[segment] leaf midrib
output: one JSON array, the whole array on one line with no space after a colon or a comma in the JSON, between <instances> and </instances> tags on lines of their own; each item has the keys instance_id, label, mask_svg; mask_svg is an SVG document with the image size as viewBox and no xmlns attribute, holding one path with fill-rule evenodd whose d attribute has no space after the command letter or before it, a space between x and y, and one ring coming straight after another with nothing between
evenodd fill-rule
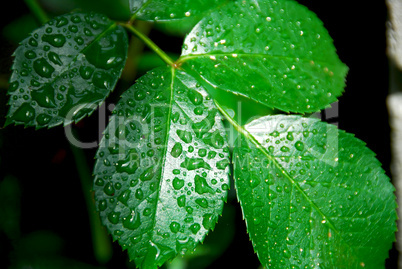
<instances>
[{"instance_id":1,"label":"leaf midrib","mask_svg":"<svg viewBox=\"0 0 402 269\"><path fill-rule=\"evenodd\" d=\"M294 57L279 55L271 55L259 53L238 53L234 52L232 53L211 53L195 55L191 54L183 56L180 57L177 61L178 64L182 64L194 59L202 58L219 57L242 58L240 57L249 58L269 58L274 59L293 60L293 61L297 59L302 62L312 62L327 66L327 67L336 65L334 64L319 60L301 58L299 57Z\"/></svg>"},{"instance_id":2,"label":"leaf midrib","mask_svg":"<svg viewBox=\"0 0 402 269\"><path fill-rule=\"evenodd\" d=\"M173 103L174 89L174 85L175 69L171 67L170 70L171 74L170 91L169 109L167 117L166 132L167 135L166 138L168 140L168 136L170 132L171 122L172 107ZM158 204L161 202L159 198L156 201L154 209L154 212L152 222L153 232L157 222L156 220L158 209ZM164 175L166 164L165 166L167 158L163 158L163 161L161 165L161 175ZM162 154L162 156L166 156L168 151L168 142L167 140L166 142ZM162 185L164 181L161 179L159 183L159 185L157 189L157 197L158 197L162 188ZM151 240L153 239L154 233L152 233Z\"/></svg>"}]
</instances>

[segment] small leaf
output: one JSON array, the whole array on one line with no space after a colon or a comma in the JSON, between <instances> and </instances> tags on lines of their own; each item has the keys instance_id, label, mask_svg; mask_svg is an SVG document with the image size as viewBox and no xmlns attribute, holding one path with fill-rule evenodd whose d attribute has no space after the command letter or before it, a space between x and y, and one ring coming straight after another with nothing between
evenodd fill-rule
<instances>
[{"instance_id":1,"label":"small leaf","mask_svg":"<svg viewBox=\"0 0 402 269\"><path fill-rule=\"evenodd\" d=\"M182 55L179 61L184 69L198 74L206 83L217 89L230 92L247 97L272 108L300 113L317 111L336 101L343 91L345 77L348 69L338 58L330 36L317 16L305 7L292 0L257 0L255 1L236 1L229 4L220 9L213 11L199 22L185 39Z\"/></svg>"},{"instance_id":2,"label":"small leaf","mask_svg":"<svg viewBox=\"0 0 402 269\"><path fill-rule=\"evenodd\" d=\"M132 14L136 16L136 18L143 20L163 21L172 20L179 20L188 18L189 19L193 17L198 17L207 11L218 6L225 4L230 1L226 0L205 0L201 1L197 0L177 0L173 1L169 0L157 0L159 1L151 0L130 0L130 9Z\"/></svg>"},{"instance_id":3,"label":"small leaf","mask_svg":"<svg viewBox=\"0 0 402 269\"><path fill-rule=\"evenodd\" d=\"M122 27L117 25L102 15L81 13L72 13L54 19L35 31L23 41L16 51L8 93L10 97L9 103L10 107L7 117L6 125L13 123L40 128L47 126L52 127L63 123L65 125L81 119L85 116L92 113L114 88L125 64L128 44L126 33Z\"/></svg>"},{"instance_id":4,"label":"small leaf","mask_svg":"<svg viewBox=\"0 0 402 269\"><path fill-rule=\"evenodd\" d=\"M155 268L178 254L193 251L197 243L202 241L209 230L214 227L227 196L229 164L228 159L229 153L220 116L213 102L202 87L190 76L172 68L162 67L146 74L132 87L124 93L116 108L102 140L97 155L97 160L94 172L96 177L94 186L95 196L102 220L111 234L128 252L130 259L135 261L136 265L142 268Z\"/></svg>"},{"instance_id":5,"label":"small leaf","mask_svg":"<svg viewBox=\"0 0 402 269\"><path fill-rule=\"evenodd\" d=\"M270 116L258 119L245 126L244 135L238 139L234 153L234 168L235 184L251 240L261 262L267 268L317 267L328 268L384 268L384 263L393 242L396 229L396 207L394 189L381 167L373 152L366 148L363 142L331 125L316 120L294 116Z\"/></svg>"}]
</instances>

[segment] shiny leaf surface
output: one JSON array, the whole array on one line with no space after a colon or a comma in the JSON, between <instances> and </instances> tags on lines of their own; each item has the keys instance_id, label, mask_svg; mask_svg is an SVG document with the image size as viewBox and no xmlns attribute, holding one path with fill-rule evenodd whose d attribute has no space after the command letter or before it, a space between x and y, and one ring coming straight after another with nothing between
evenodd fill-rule
<instances>
[{"instance_id":1,"label":"shiny leaf surface","mask_svg":"<svg viewBox=\"0 0 402 269\"><path fill-rule=\"evenodd\" d=\"M94 173L96 177L94 186L95 196L102 220L111 234L128 252L130 258L141 268L155 268L178 254L193 251L197 243L202 241L209 230L214 228L216 221L221 213L228 189L229 153L223 128L218 111L204 89L190 76L185 73L172 68L162 67L148 73L139 79L137 83L124 93L116 108L102 140L97 155L97 161Z\"/></svg>"},{"instance_id":2,"label":"shiny leaf surface","mask_svg":"<svg viewBox=\"0 0 402 269\"><path fill-rule=\"evenodd\" d=\"M125 64L128 42L124 29L102 15L81 13L74 13L57 17L35 31L23 41L16 51L8 93L10 97L9 104L10 108L7 117L7 124L22 124L26 126L46 127L52 127L63 123L65 125L81 119L88 114L92 113L114 88Z\"/></svg>"},{"instance_id":3,"label":"shiny leaf surface","mask_svg":"<svg viewBox=\"0 0 402 269\"><path fill-rule=\"evenodd\" d=\"M257 0L255 1L238 1L225 5L222 9L215 10L206 16L197 24L186 38L179 62L185 70L193 70L207 83L220 90L242 95L272 108L300 113L317 111L336 101L343 91L347 68L338 58L330 36L317 16L305 7L292 0Z\"/></svg>"},{"instance_id":4,"label":"shiny leaf surface","mask_svg":"<svg viewBox=\"0 0 402 269\"><path fill-rule=\"evenodd\" d=\"M384 268L385 260L391 247L396 229L396 218L394 189L374 155L363 143L352 135L339 130L334 126L316 120L294 116L268 116L256 120L245 126L245 132L237 142L234 152L234 168L235 184L251 240L261 262L266 268Z\"/></svg>"},{"instance_id":5,"label":"shiny leaf surface","mask_svg":"<svg viewBox=\"0 0 402 269\"><path fill-rule=\"evenodd\" d=\"M160 21L190 19L194 17L198 17L210 9L215 8L230 1L227 0L174 0L176 1L168 0L130 0L130 9L132 14L134 14L136 18L143 20L147 20Z\"/></svg>"}]
</instances>

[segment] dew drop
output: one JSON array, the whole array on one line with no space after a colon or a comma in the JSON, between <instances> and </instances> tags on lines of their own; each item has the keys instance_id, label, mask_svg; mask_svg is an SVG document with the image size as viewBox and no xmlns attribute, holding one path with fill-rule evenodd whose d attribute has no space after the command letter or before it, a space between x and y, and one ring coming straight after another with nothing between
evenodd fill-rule
<instances>
[{"instance_id":1,"label":"dew drop","mask_svg":"<svg viewBox=\"0 0 402 269\"><path fill-rule=\"evenodd\" d=\"M198 155L201 157L205 157L207 154L207 150L205 149L199 149L198 151Z\"/></svg>"},{"instance_id":2,"label":"dew drop","mask_svg":"<svg viewBox=\"0 0 402 269\"><path fill-rule=\"evenodd\" d=\"M63 63L60 58L56 53L51 51L51 52L48 53L48 59L53 63L60 66L64 64Z\"/></svg>"},{"instance_id":3,"label":"dew drop","mask_svg":"<svg viewBox=\"0 0 402 269\"><path fill-rule=\"evenodd\" d=\"M104 89L109 89L112 84L113 79L110 74L100 71L98 71L94 73L92 80L92 82L96 87Z\"/></svg>"},{"instance_id":4,"label":"dew drop","mask_svg":"<svg viewBox=\"0 0 402 269\"><path fill-rule=\"evenodd\" d=\"M249 180L249 184L251 188L256 188L261 182L261 180L259 178L255 177L254 177Z\"/></svg>"},{"instance_id":5,"label":"dew drop","mask_svg":"<svg viewBox=\"0 0 402 269\"><path fill-rule=\"evenodd\" d=\"M223 146L225 142L224 138L221 135L217 129L214 133L208 133L204 136L203 141L207 144L215 148L216 149L221 149Z\"/></svg>"},{"instance_id":6,"label":"dew drop","mask_svg":"<svg viewBox=\"0 0 402 269\"><path fill-rule=\"evenodd\" d=\"M46 34L42 36L42 41L46 42L55 47L61 47L65 44L66 40L66 39L62 34L58 34L48 35Z\"/></svg>"},{"instance_id":7,"label":"dew drop","mask_svg":"<svg viewBox=\"0 0 402 269\"><path fill-rule=\"evenodd\" d=\"M107 201L105 200L100 200L98 204L99 211L103 211L106 210L107 206Z\"/></svg>"},{"instance_id":8,"label":"dew drop","mask_svg":"<svg viewBox=\"0 0 402 269\"><path fill-rule=\"evenodd\" d=\"M279 136L279 132L277 131L273 131L275 132L270 133L270 136L277 137Z\"/></svg>"},{"instance_id":9,"label":"dew drop","mask_svg":"<svg viewBox=\"0 0 402 269\"><path fill-rule=\"evenodd\" d=\"M185 168L188 170L195 170L201 168L211 170L211 168L209 164L205 162L202 158L190 158L186 157L184 163L183 161L180 165L180 167Z\"/></svg>"},{"instance_id":10,"label":"dew drop","mask_svg":"<svg viewBox=\"0 0 402 269\"><path fill-rule=\"evenodd\" d=\"M94 71L94 69L92 67L88 66L80 66L79 71L80 74L82 78L88 80L86 79L90 79Z\"/></svg>"},{"instance_id":11,"label":"dew drop","mask_svg":"<svg viewBox=\"0 0 402 269\"><path fill-rule=\"evenodd\" d=\"M127 206L128 206L128 201L130 198L131 190L126 189L128 190L123 191L118 197L117 199L122 203Z\"/></svg>"},{"instance_id":12,"label":"dew drop","mask_svg":"<svg viewBox=\"0 0 402 269\"><path fill-rule=\"evenodd\" d=\"M113 211L109 213L107 217L110 223L115 224L117 224L119 221L120 216L120 212L115 212Z\"/></svg>"},{"instance_id":13,"label":"dew drop","mask_svg":"<svg viewBox=\"0 0 402 269\"><path fill-rule=\"evenodd\" d=\"M230 163L228 159L224 159L222 160L217 162L216 165L217 169L223 170L227 169L226 168L229 164Z\"/></svg>"},{"instance_id":14,"label":"dew drop","mask_svg":"<svg viewBox=\"0 0 402 269\"><path fill-rule=\"evenodd\" d=\"M37 57L35 56L37 56L35 52L31 50L25 52L25 57L28 59L33 59Z\"/></svg>"},{"instance_id":15,"label":"dew drop","mask_svg":"<svg viewBox=\"0 0 402 269\"><path fill-rule=\"evenodd\" d=\"M78 32L78 27L74 25L70 25L68 28L71 32L76 33Z\"/></svg>"},{"instance_id":16,"label":"dew drop","mask_svg":"<svg viewBox=\"0 0 402 269\"><path fill-rule=\"evenodd\" d=\"M171 232L176 233L180 230L180 224L177 222L172 222L169 227L170 227Z\"/></svg>"},{"instance_id":17,"label":"dew drop","mask_svg":"<svg viewBox=\"0 0 402 269\"><path fill-rule=\"evenodd\" d=\"M142 189L138 188L135 193L135 197L139 200L142 200L144 196Z\"/></svg>"},{"instance_id":18,"label":"dew drop","mask_svg":"<svg viewBox=\"0 0 402 269\"><path fill-rule=\"evenodd\" d=\"M183 181L185 180L180 179L176 177L175 177L172 182L173 187L175 190L179 190L183 187L185 182Z\"/></svg>"},{"instance_id":19,"label":"dew drop","mask_svg":"<svg viewBox=\"0 0 402 269\"><path fill-rule=\"evenodd\" d=\"M125 172L129 174L133 174L138 168L140 164L139 154L138 153L136 149L131 149L124 160L122 160L118 161L116 167L116 171L120 173Z\"/></svg>"},{"instance_id":20,"label":"dew drop","mask_svg":"<svg viewBox=\"0 0 402 269\"><path fill-rule=\"evenodd\" d=\"M115 189L112 183L110 182L109 182L104 186L103 190L106 195L110 196L114 196L115 190Z\"/></svg>"},{"instance_id":21,"label":"dew drop","mask_svg":"<svg viewBox=\"0 0 402 269\"><path fill-rule=\"evenodd\" d=\"M192 141L192 136L190 132L181 130L177 130L176 132L180 139L186 143L191 143Z\"/></svg>"},{"instance_id":22,"label":"dew drop","mask_svg":"<svg viewBox=\"0 0 402 269\"><path fill-rule=\"evenodd\" d=\"M81 18L77 15L73 16L72 15L71 21L74 23L80 23L81 22Z\"/></svg>"},{"instance_id":23,"label":"dew drop","mask_svg":"<svg viewBox=\"0 0 402 269\"><path fill-rule=\"evenodd\" d=\"M38 74L43 77L48 78L50 78L55 69L43 58L42 58L35 60L33 63L33 67L37 74Z\"/></svg>"},{"instance_id":24,"label":"dew drop","mask_svg":"<svg viewBox=\"0 0 402 269\"><path fill-rule=\"evenodd\" d=\"M207 208L208 206L208 201L204 198L199 198L195 200L196 203L203 208Z\"/></svg>"},{"instance_id":25,"label":"dew drop","mask_svg":"<svg viewBox=\"0 0 402 269\"><path fill-rule=\"evenodd\" d=\"M135 92L134 99L138 101L139 101L143 100L146 96L146 95L145 91L141 90L139 90Z\"/></svg>"},{"instance_id":26,"label":"dew drop","mask_svg":"<svg viewBox=\"0 0 402 269\"><path fill-rule=\"evenodd\" d=\"M83 45L84 43L84 39L81 37L75 37L74 39L77 44L79 45Z\"/></svg>"},{"instance_id":27,"label":"dew drop","mask_svg":"<svg viewBox=\"0 0 402 269\"><path fill-rule=\"evenodd\" d=\"M180 156L182 152L182 147L181 143L176 142L171 151L171 155L175 158L176 158Z\"/></svg>"},{"instance_id":28,"label":"dew drop","mask_svg":"<svg viewBox=\"0 0 402 269\"><path fill-rule=\"evenodd\" d=\"M202 107L198 107L194 108L194 114L198 115L202 115L204 111L204 108Z\"/></svg>"},{"instance_id":29,"label":"dew drop","mask_svg":"<svg viewBox=\"0 0 402 269\"><path fill-rule=\"evenodd\" d=\"M147 181L151 180L154 176L154 167L152 166L148 168L140 175L140 180L143 181Z\"/></svg>"},{"instance_id":30,"label":"dew drop","mask_svg":"<svg viewBox=\"0 0 402 269\"><path fill-rule=\"evenodd\" d=\"M299 141L295 143L295 148L300 151L303 151L304 147L304 143L301 141Z\"/></svg>"},{"instance_id":31,"label":"dew drop","mask_svg":"<svg viewBox=\"0 0 402 269\"><path fill-rule=\"evenodd\" d=\"M36 121L37 121L39 125L44 125L49 123L52 118L50 115L42 113L37 116Z\"/></svg>"},{"instance_id":32,"label":"dew drop","mask_svg":"<svg viewBox=\"0 0 402 269\"><path fill-rule=\"evenodd\" d=\"M208 193L213 194L215 193L213 189L209 186L205 178L198 175L196 175L194 179L195 188L195 192L196 192L199 194L203 194Z\"/></svg>"},{"instance_id":33,"label":"dew drop","mask_svg":"<svg viewBox=\"0 0 402 269\"><path fill-rule=\"evenodd\" d=\"M184 207L186 203L186 196L184 195L181 196L177 198L177 203L179 207Z\"/></svg>"},{"instance_id":34,"label":"dew drop","mask_svg":"<svg viewBox=\"0 0 402 269\"><path fill-rule=\"evenodd\" d=\"M35 118L35 109L28 103L24 103L16 110L12 116L13 121L17 121L27 123Z\"/></svg>"},{"instance_id":35,"label":"dew drop","mask_svg":"<svg viewBox=\"0 0 402 269\"><path fill-rule=\"evenodd\" d=\"M131 211L131 212L127 217L123 218L123 226L128 229L133 230L138 228L141 224L140 216L139 212Z\"/></svg>"},{"instance_id":36,"label":"dew drop","mask_svg":"<svg viewBox=\"0 0 402 269\"><path fill-rule=\"evenodd\" d=\"M192 89L188 90L187 95L189 99L194 105L198 105L202 104L203 100L203 96L198 92L194 90L190 90Z\"/></svg>"},{"instance_id":37,"label":"dew drop","mask_svg":"<svg viewBox=\"0 0 402 269\"><path fill-rule=\"evenodd\" d=\"M28 44L34 47L37 47L38 45L38 43L36 39L32 38L30 38L28 42Z\"/></svg>"}]
</instances>

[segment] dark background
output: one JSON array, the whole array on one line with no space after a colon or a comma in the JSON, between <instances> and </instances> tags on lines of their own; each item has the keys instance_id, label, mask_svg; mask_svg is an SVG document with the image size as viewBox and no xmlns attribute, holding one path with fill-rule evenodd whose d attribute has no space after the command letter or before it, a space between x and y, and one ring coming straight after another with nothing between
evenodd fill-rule
<instances>
[{"instance_id":1,"label":"dark background","mask_svg":"<svg viewBox=\"0 0 402 269\"><path fill-rule=\"evenodd\" d=\"M10 126L0 131L0 180L10 175L17 178L22 192L21 199L21 230L24 235L39 230L49 230L60 236L64 242L63 255L87 263L96 264L93 254L86 207L71 148L66 140L63 127L36 131L32 128ZM350 69L347 79L347 87L339 103L339 117L331 121L338 121L340 128L354 134L366 143L377 155L388 175L390 176L390 133L385 100L388 92L389 71L386 50L386 26L387 12L385 2L377 0L359 4L344 0L299 0L300 3L307 6L318 15L333 38L340 58ZM236 235L230 247L210 268L228 268L242 264L247 264L247 268L256 268L260 265L248 239L238 203L234 200L230 202L236 207L235 224ZM93 141L98 139L98 119L96 111L91 117L85 119L79 124L73 127L84 141ZM1 28L16 18L29 12L22 0L13 0L1 8ZM11 55L17 45L0 36L0 78L7 78L12 62ZM182 39L162 35L154 29L150 36L165 50L180 53ZM0 268L7 268L7 257L10 253L12 243L0 233L0 258ZM0 89L0 125L3 125L6 112L5 106L7 98L5 89ZM115 252L111 262L124 266L126 253L122 252L118 245L114 243ZM90 171L94 163L93 157L97 149L89 149L84 151ZM387 261L387 268L396 268L396 253L395 248L390 253L391 257ZM110 103L118 97L112 95Z\"/></svg>"}]
</instances>

